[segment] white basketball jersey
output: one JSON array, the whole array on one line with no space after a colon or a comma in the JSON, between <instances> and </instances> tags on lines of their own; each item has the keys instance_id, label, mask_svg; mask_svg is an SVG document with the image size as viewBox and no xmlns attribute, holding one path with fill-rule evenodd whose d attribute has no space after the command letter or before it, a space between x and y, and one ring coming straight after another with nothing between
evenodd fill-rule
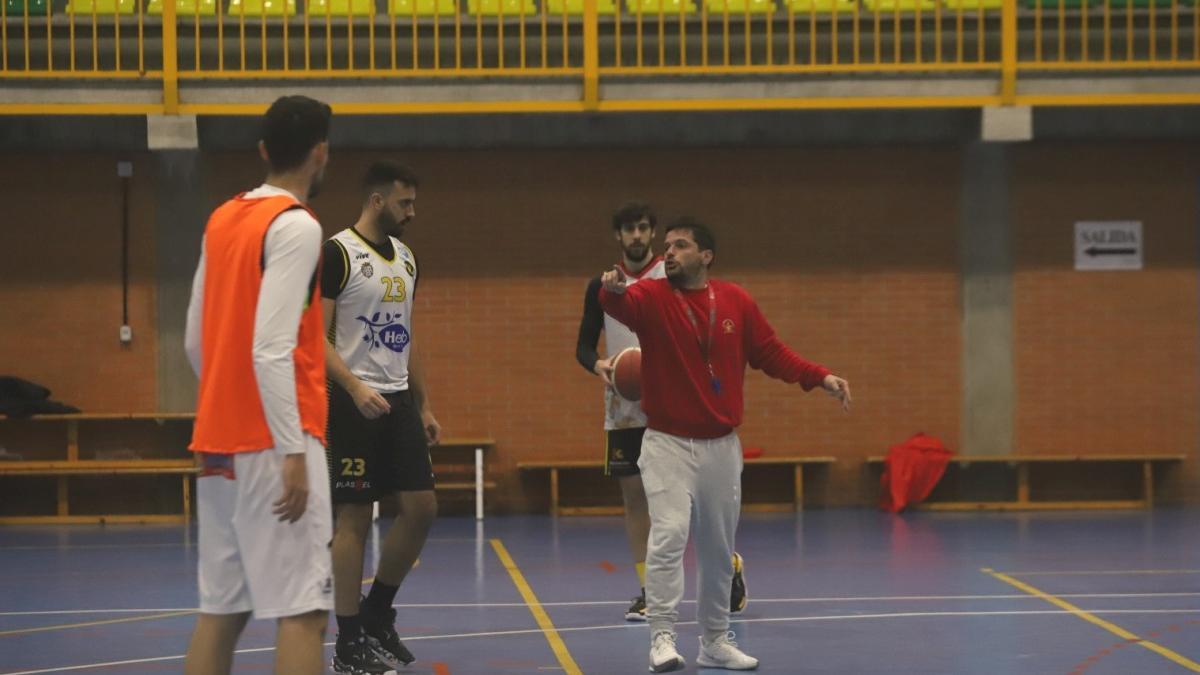
<instances>
[{"instance_id":1,"label":"white basketball jersey","mask_svg":"<svg viewBox=\"0 0 1200 675\"><path fill-rule=\"evenodd\" d=\"M394 237L390 237L393 248L393 260L386 260L350 228L333 235L346 253L346 280L335 302L335 313L332 325L334 347L353 375L380 393L391 393L408 389L408 369L412 324L413 292L418 272L415 258L410 249Z\"/></svg>"},{"instance_id":2,"label":"white basketball jersey","mask_svg":"<svg viewBox=\"0 0 1200 675\"><path fill-rule=\"evenodd\" d=\"M621 397L610 387L604 387L605 395L605 430L645 427L648 421L639 402L631 402ZM606 351L609 357L617 355L626 348L640 347L637 335L622 323L605 313L604 324ZM656 259L639 276L627 275L627 285L632 285L643 279L657 279L665 277L665 265L663 259Z\"/></svg>"}]
</instances>

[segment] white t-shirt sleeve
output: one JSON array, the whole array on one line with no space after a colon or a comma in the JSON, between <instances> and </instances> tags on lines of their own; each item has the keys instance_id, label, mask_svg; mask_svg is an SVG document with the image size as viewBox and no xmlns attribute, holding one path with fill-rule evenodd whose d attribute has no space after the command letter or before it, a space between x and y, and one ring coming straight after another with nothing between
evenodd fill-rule
<instances>
[{"instance_id":1,"label":"white t-shirt sleeve","mask_svg":"<svg viewBox=\"0 0 1200 675\"><path fill-rule=\"evenodd\" d=\"M256 312L252 354L255 372L265 416L277 452L287 454L304 453L309 446L301 427L295 380L294 351L297 345L300 321L311 290L311 281L318 262L322 236L320 225L304 210L294 209L285 212L276 218L268 229L264 243L264 270Z\"/></svg>"},{"instance_id":2,"label":"white t-shirt sleeve","mask_svg":"<svg viewBox=\"0 0 1200 675\"><path fill-rule=\"evenodd\" d=\"M205 276L205 267L204 244L202 239L201 248L201 253L193 280L190 299L187 311L184 342L185 352L195 374L199 377L201 370L201 347L203 304Z\"/></svg>"}]
</instances>

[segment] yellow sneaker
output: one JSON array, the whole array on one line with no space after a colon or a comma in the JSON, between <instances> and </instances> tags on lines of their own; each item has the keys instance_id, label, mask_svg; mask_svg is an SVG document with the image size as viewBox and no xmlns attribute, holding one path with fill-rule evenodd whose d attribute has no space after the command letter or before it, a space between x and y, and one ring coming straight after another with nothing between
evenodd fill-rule
<instances>
[{"instance_id":1,"label":"yellow sneaker","mask_svg":"<svg viewBox=\"0 0 1200 675\"><path fill-rule=\"evenodd\" d=\"M732 559L734 573L732 578L730 608L730 613L737 613L743 611L748 603L748 595L745 581L744 566L744 562L742 556L735 552Z\"/></svg>"}]
</instances>

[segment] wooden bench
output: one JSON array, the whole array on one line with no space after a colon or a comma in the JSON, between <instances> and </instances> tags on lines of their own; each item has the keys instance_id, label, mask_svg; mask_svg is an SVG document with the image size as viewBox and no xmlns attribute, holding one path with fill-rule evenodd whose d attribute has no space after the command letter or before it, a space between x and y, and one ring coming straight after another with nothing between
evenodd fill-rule
<instances>
[{"instance_id":1,"label":"wooden bench","mask_svg":"<svg viewBox=\"0 0 1200 675\"><path fill-rule=\"evenodd\" d=\"M457 465L437 463L438 457L452 451L465 449L473 450L473 480L437 481L436 490L447 491L474 491L475 520L482 520L484 516L485 490L495 488L497 483L485 479L485 451L496 446L493 438L443 438L438 445L431 448L431 454L435 460L434 468L435 472L444 471L458 475Z\"/></svg>"},{"instance_id":2,"label":"wooden bench","mask_svg":"<svg viewBox=\"0 0 1200 675\"><path fill-rule=\"evenodd\" d=\"M547 460L518 462L518 470L527 472L548 471L550 476L550 510L552 515L615 515L624 512L621 506L563 506L560 501L559 472L577 470L603 470L605 462L590 460ZM792 501L781 503L743 503L743 510L749 512L786 512L802 510L804 495L803 478L805 465L830 465L836 461L834 457L820 456L762 457L744 460L745 467L774 466L789 466L793 468L794 493Z\"/></svg>"},{"instance_id":3,"label":"wooden bench","mask_svg":"<svg viewBox=\"0 0 1200 675\"><path fill-rule=\"evenodd\" d=\"M154 422L161 425L170 422L191 423L195 413L137 413L109 414L81 413L56 415L38 415L21 419L0 418L3 423L29 422L38 424L62 423L65 431L65 459L61 449L57 450L58 459L26 461L0 461L0 476L57 476L57 500L56 513L52 515L18 515L0 516L0 524L69 524L108 522L115 523L180 523L190 521L192 510L191 498L192 490L191 482L199 471L186 447L170 448L171 458L120 459L84 459L80 446L80 424L87 423ZM127 514L83 515L70 513L70 476L121 475L179 475L181 481L182 509L178 514ZM470 480L448 480L437 484L437 489L447 491L473 491L476 519L482 519L484 507L484 490L495 488L495 483L484 479L484 451L496 444L491 438L447 438L432 449L434 458L461 449L474 450L473 465L467 468L473 475ZM435 463L435 471L446 467ZM20 453L21 448L10 448Z\"/></svg>"},{"instance_id":4,"label":"wooden bench","mask_svg":"<svg viewBox=\"0 0 1200 675\"><path fill-rule=\"evenodd\" d=\"M191 455L183 448L171 448L172 457L136 459L81 459L80 440L80 426L84 423L154 422L161 425L171 422L189 422L194 417L189 413L99 414L76 414L37 415L20 420L0 417L5 424L28 421L37 424L62 423L65 434L65 458L42 460L0 461L0 476L56 476L56 513L52 515L11 515L0 517L0 524L73 524L106 522L113 523L179 523L188 521L191 516L191 482L198 470ZM70 476L178 475L181 483L182 506L180 514L117 514L85 515L72 513L70 506ZM22 453L22 448L11 448Z\"/></svg>"},{"instance_id":5,"label":"wooden bench","mask_svg":"<svg viewBox=\"0 0 1200 675\"><path fill-rule=\"evenodd\" d=\"M1069 509L1134 509L1152 507L1154 499L1154 464L1182 462L1186 456L1179 454L1096 454L1092 455L1029 455L954 457L950 463L965 468L974 465L1004 465L1016 471L1016 493L1011 500L993 501L932 501L921 504L917 508L949 511L984 510ZM1037 500L1031 494L1031 467L1053 464L1068 464L1082 466L1089 464L1110 464L1115 463L1140 465L1140 495L1137 499L1117 500L1108 499L1062 500ZM887 459L882 456L872 456L867 459L869 465L884 465Z\"/></svg>"}]
</instances>

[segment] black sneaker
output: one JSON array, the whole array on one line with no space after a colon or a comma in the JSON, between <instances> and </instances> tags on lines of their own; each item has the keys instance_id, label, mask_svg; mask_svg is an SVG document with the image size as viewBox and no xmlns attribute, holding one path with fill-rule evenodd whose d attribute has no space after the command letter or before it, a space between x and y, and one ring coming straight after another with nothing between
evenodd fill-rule
<instances>
[{"instance_id":1,"label":"black sneaker","mask_svg":"<svg viewBox=\"0 0 1200 675\"><path fill-rule=\"evenodd\" d=\"M632 599L632 603L625 613L625 620L633 622L643 622L647 621L646 612L645 593L644 590L640 594Z\"/></svg>"},{"instance_id":2,"label":"black sneaker","mask_svg":"<svg viewBox=\"0 0 1200 675\"><path fill-rule=\"evenodd\" d=\"M381 613L369 610L364 607L359 609L367 641L370 645L383 660L394 667L411 664L416 660L414 655L405 647L394 628L396 613L395 608L390 608L385 612Z\"/></svg>"},{"instance_id":3,"label":"black sneaker","mask_svg":"<svg viewBox=\"0 0 1200 675\"><path fill-rule=\"evenodd\" d=\"M748 603L748 597L744 572L744 562L741 555L735 552L733 555L733 566L734 572L732 580L731 589L730 613L738 613L745 609Z\"/></svg>"},{"instance_id":4,"label":"black sneaker","mask_svg":"<svg viewBox=\"0 0 1200 675\"><path fill-rule=\"evenodd\" d=\"M366 636L360 635L357 640L343 640L339 634L335 644L335 653L331 663L332 672L353 675L395 675L395 668L384 662L370 645Z\"/></svg>"}]
</instances>

